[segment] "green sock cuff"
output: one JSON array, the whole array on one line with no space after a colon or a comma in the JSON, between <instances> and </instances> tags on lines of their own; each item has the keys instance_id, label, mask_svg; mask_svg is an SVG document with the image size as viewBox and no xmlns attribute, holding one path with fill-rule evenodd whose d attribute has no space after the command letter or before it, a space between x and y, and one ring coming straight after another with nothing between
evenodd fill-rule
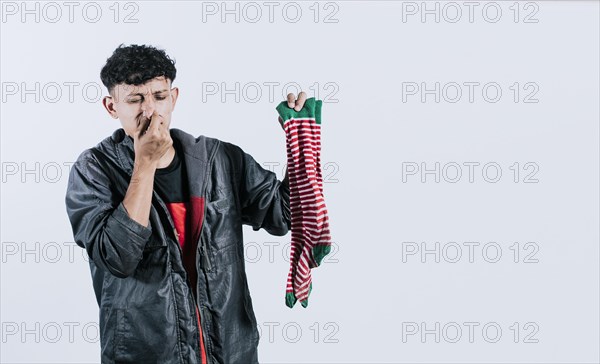
<instances>
[{"instance_id":1,"label":"green sock cuff","mask_svg":"<svg viewBox=\"0 0 600 364\"><path fill-rule=\"evenodd\" d=\"M307 118L314 118L317 124L321 124L321 118L322 100L317 100L313 97L306 99L303 107L300 111L296 111L292 108L289 108L286 101L281 102L276 108L278 112L284 123L288 120L292 119Z\"/></svg>"},{"instance_id":2,"label":"green sock cuff","mask_svg":"<svg viewBox=\"0 0 600 364\"><path fill-rule=\"evenodd\" d=\"M313 247L312 252L315 261L318 267L320 265L322 260L331 250L331 245L317 245Z\"/></svg>"}]
</instances>

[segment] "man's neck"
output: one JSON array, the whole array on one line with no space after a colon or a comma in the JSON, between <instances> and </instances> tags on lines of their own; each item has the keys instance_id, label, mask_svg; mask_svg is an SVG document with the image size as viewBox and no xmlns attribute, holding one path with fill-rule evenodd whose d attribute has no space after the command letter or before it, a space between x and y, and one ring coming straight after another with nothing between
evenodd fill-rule
<instances>
[{"instance_id":1,"label":"man's neck","mask_svg":"<svg viewBox=\"0 0 600 364\"><path fill-rule=\"evenodd\" d=\"M162 156L157 165L157 168L164 168L168 167L173 160L175 155L175 149L172 144L171 146L167 152Z\"/></svg>"}]
</instances>

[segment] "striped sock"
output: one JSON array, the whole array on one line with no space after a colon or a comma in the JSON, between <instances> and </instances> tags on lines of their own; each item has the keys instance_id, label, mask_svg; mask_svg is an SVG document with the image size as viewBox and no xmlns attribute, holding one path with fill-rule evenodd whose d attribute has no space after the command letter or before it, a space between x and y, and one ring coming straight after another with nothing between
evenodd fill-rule
<instances>
[{"instance_id":1,"label":"striped sock","mask_svg":"<svg viewBox=\"0 0 600 364\"><path fill-rule=\"evenodd\" d=\"M285 300L287 306L292 308L298 299L303 307L308 307L308 298L312 289L311 269L319 266L322 260L331 250L331 239L327 211L324 199L322 174L320 160L321 111L322 101L313 97L307 99L302 109L298 112L288 107L286 101L280 103L276 108L283 122L286 138L288 169L290 192L291 227L292 232L291 241L290 268L287 280Z\"/></svg>"}]
</instances>

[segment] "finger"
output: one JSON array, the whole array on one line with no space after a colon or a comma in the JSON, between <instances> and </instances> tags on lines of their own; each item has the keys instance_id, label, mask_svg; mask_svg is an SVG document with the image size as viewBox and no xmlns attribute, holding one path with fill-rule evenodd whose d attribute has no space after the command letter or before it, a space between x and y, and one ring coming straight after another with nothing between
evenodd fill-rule
<instances>
[{"instance_id":1,"label":"finger","mask_svg":"<svg viewBox=\"0 0 600 364\"><path fill-rule=\"evenodd\" d=\"M156 134L160 133L160 129L159 128L161 124L160 119L160 115L159 115L157 110L155 110L152 115L151 120L150 128L152 133L156 133Z\"/></svg>"},{"instance_id":2,"label":"finger","mask_svg":"<svg viewBox=\"0 0 600 364\"><path fill-rule=\"evenodd\" d=\"M165 122L161 120L160 123L160 132L162 136L166 139L169 139L170 137L170 132L168 126L167 128Z\"/></svg>"},{"instance_id":3,"label":"finger","mask_svg":"<svg viewBox=\"0 0 600 364\"><path fill-rule=\"evenodd\" d=\"M142 129L143 125L144 125L144 121L146 121L146 119L144 115L143 114L139 114L136 118L137 123L136 128L137 129Z\"/></svg>"},{"instance_id":4,"label":"finger","mask_svg":"<svg viewBox=\"0 0 600 364\"><path fill-rule=\"evenodd\" d=\"M305 92L301 91L298 96L298 98L296 101L294 109L296 111L300 111L302 108L307 98L307 96Z\"/></svg>"},{"instance_id":5,"label":"finger","mask_svg":"<svg viewBox=\"0 0 600 364\"><path fill-rule=\"evenodd\" d=\"M295 95L293 93L289 93L287 96L287 99L288 107L293 108L295 105Z\"/></svg>"},{"instance_id":6,"label":"finger","mask_svg":"<svg viewBox=\"0 0 600 364\"><path fill-rule=\"evenodd\" d=\"M141 114L138 118L138 126L136 130L136 134L138 138L146 132L151 120L147 118L142 115Z\"/></svg>"}]
</instances>

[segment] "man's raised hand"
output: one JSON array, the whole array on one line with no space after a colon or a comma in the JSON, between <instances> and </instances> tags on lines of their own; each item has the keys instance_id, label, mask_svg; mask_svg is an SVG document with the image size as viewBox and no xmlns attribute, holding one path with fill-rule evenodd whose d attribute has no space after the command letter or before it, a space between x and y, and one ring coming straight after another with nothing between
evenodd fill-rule
<instances>
[{"instance_id":1,"label":"man's raised hand","mask_svg":"<svg viewBox=\"0 0 600 364\"><path fill-rule=\"evenodd\" d=\"M141 114L138 118L138 125L134 136L133 137L134 141L135 159L142 163L148 163L157 166L160 159L169 149L173 144L168 127L165 126L163 116L158 114L156 109L149 119Z\"/></svg>"}]
</instances>

